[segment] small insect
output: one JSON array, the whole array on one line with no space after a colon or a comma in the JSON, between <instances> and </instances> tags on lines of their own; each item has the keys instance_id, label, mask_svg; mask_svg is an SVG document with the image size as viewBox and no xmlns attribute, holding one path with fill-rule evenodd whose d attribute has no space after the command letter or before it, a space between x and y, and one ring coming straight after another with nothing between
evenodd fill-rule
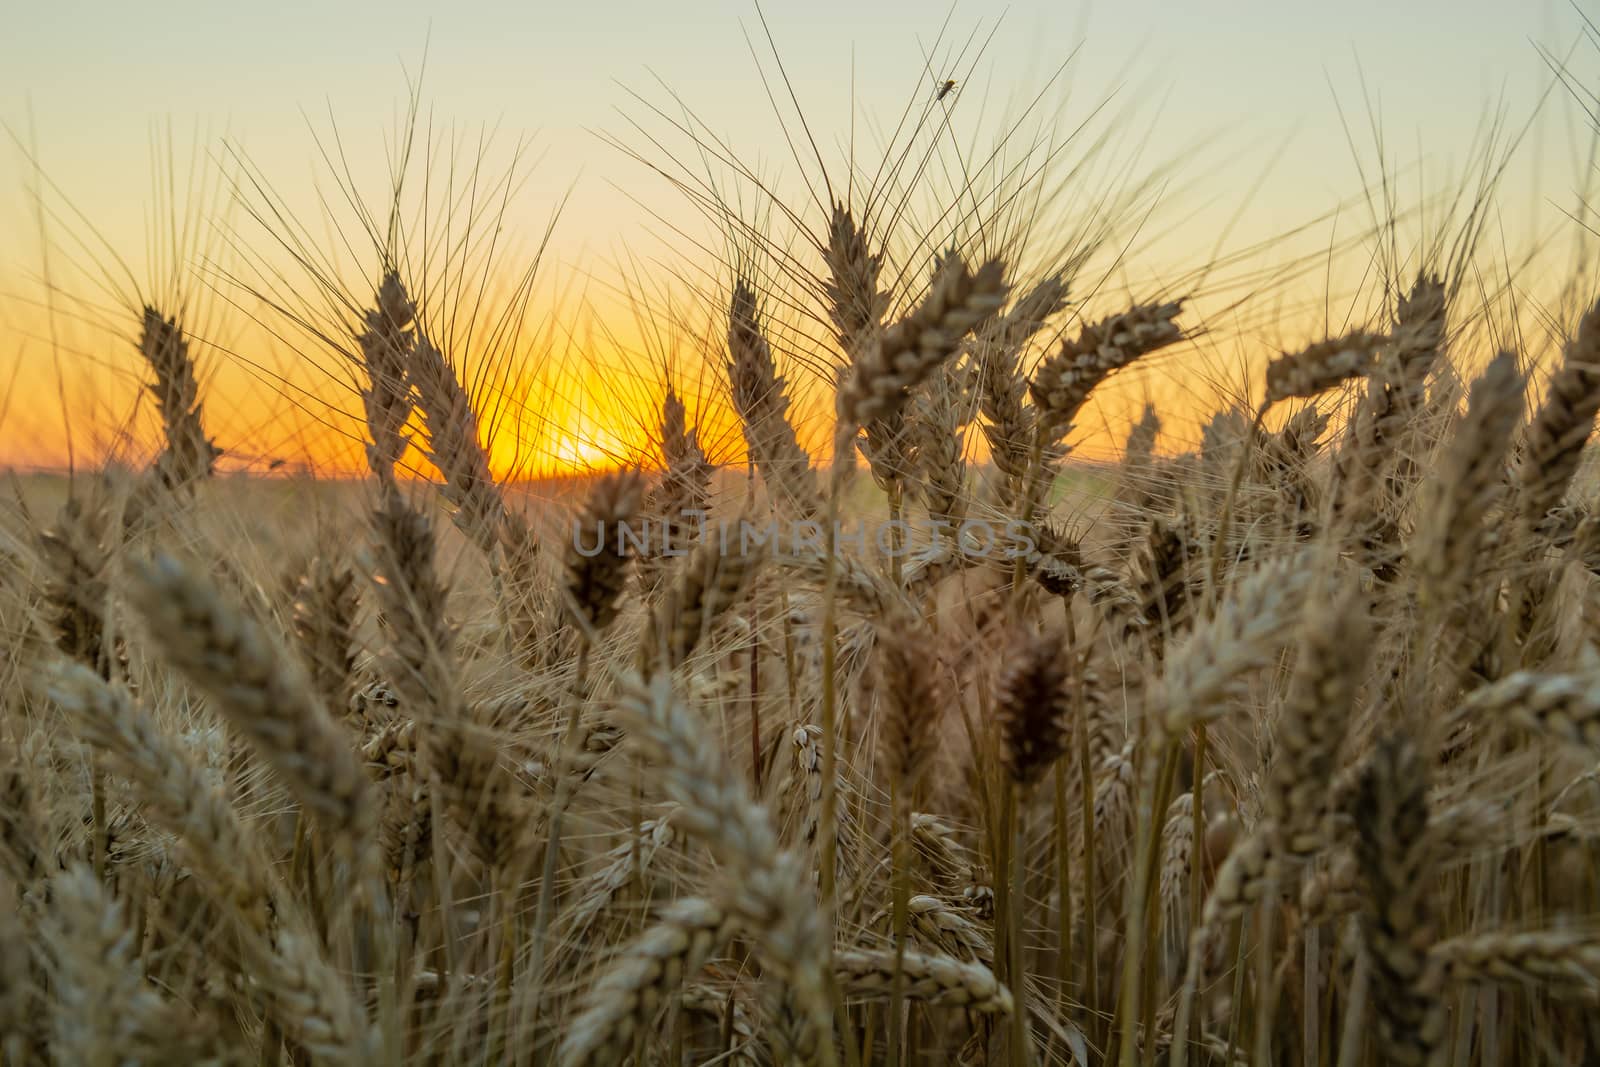
<instances>
[{"instance_id":1,"label":"small insect","mask_svg":"<svg viewBox=\"0 0 1600 1067\"><path fill-rule=\"evenodd\" d=\"M950 79L943 82L937 90L936 101L942 101L957 88L957 83L955 79Z\"/></svg>"}]
</instances>

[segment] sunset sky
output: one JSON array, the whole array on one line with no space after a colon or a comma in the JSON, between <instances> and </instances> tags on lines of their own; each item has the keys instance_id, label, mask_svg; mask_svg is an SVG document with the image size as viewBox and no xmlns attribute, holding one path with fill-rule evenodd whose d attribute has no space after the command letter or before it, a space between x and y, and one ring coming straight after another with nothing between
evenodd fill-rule
<instances>
[{"instance_id":1,"label":"sunset sky","mask_svg":"<svg viewBox=\"0 0 1600 1067\"><path fill-rule=\"evenodd\" d=\"M142 287L151 274L149 234L172 214L152 191L155 159L170 151L178 178L211 190L180 277L191 306L210 305L191 326L206 370L209 426L235 467L282 463L332 472L352 466L353 403L327 350L268 314L232 263L283 264L269 234L233 198L222 172L262 177L306 233L336 245L354 218L335 196L334 170L317 145L342 145L361 191L381 201L386 154L415 77L434 133L472 148L485 127L496 130L487 170L504 173L520 140L524 178L507 206L500 260L509 277L523 271L558 206L564 204L536 280L525 338L513 354L520 380L499 398L499 419L521 443L495 447L501 470L538 471L611 462L644 443L660 363L679 379L731 451L736 437L716 408L714 305L694 297L716 275L717 232L679 193L613 142L659 164L694 159L690 144L649 108L694 115L820 227L783 132L799 132L755 6L742 2L429 4L51 4L9 18L0 53L0 234L0 467L94 462L134 411L140 380L129 301L95 282L117 253ZM1360 0L1338 4L1260 0L1079 4L1029 0L998 6L823 1L764 5L767 26L825 160L839 162L854 128L858 160L876 152L910 101L923 108L941 77L961 77L955 126L985 144L1042 91L1062 132L1096 114L1115 117L1112 158L1172 174L1117 283L1124 289L1171 288L1213 257L1309 226L1207 279L1297 262L1360 237L1373 221L1360 194L1380 161L1369 119L1378 116L1401 208L1414 208L1462 179L1486 115L1503 108L1507 138L1533 120L1504 177L1489 242L1511 254L1572 243L1578 225L1567 218L1590 179L1588 123L1539 50L1566 57L1583 85L1600 88L1600 54L1567 0ZM1247 364L1318 329L1325 296L1359 288L1362 252L1269 289L1211 354L1224 366ZM1146 394L1176 404L1219 371L1169 363L1108 401L1100 420L1109 438ZM1555 283L1532 276L1516 283L1536 303ZM148 412L138 413L133 438L148 433ZM818 383L797 372L801 393Z\"/></svg>"}]
</instances>

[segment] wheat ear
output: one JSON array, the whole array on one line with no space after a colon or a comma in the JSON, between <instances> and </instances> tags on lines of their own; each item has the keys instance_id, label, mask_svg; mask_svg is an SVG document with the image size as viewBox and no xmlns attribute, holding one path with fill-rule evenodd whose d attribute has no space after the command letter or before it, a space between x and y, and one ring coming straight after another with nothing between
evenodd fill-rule
<instances>
[{"instance_id":1,"label":"wheat ear","mask_svg":"<svg viewBox=\"0 0 1600 1067\"><path fill-rule=\"evenodd\" d=\"M734 285L729 313L727 372L734 406L739 415L750 456L760 473L775 504L787 513L809 518L821 510L821 499L808 454L799 443L788 413L787 383L779 374L758 310L755 291L743 278Z\"/></svg>"},{"instance_id":2,"label":"wheat ear","mask_svg":"<svg viewBox=\"0 0 1600 1067\"><path fill-rule=\"evenodd\" d=\"M898 962L905 981L904 995L910 999L938 1005L958 1006L982 1014L1011 1015L1014 1003L1011 991L1001 984L991 969L983 964L949 956L906 951ZM889 996L892 990L897 961L895 952L853 949L835 952L834 967L842 991L848 1000L876 1000Z\"/></svg>"},{"instance_id":3,"label":"wheat ear","mask_svg":"<svg viewBox=\"0 0 1600 1067\"><path fill-rule=\"evenodd\" d=\"M582 1067L619 1062L629 1051L636 1030L649 1026L657 1009L725 943L732 933L729 915L716 904L700 898L685 898L666 905L653 925L624 948L587 993L577 1016L571 1021L556 1057L562 1067Z\"/></svg>"},{"instance_id":4,"label":"wheat ear","mask_svg":"<svg viewBox=\"0 0 1600 1067\"><path fill-rule=\"evenodd\" d=\"M1528 427L1519 475L1520 511L1525 522L1537 528L1549 512L1559 504L1577 470L1582 450L1593 428L1596 413L1600 411L1600 302L1583 316L1576 335L1564 348L1562 364L1551 380L1547 396Z\"/></svg>"},{"instance_id":5,"label":"wheat ear","mask_svg":"<svg viewBox=\"0 0 1600 1067\"><path fill-rule=\"evenodd\" d=\"M414 391L416 408L422 413L422 436L428 458L445 478L440 490L452 509L452 520L485 556L492 560L511 521L502 493L492 474L487 453L480 439L478 418L470 398L449 360L427 335L420 335L410 351L408 378Z\"/></svg>"},{"instance_id":6,"label":"wheat ear","mask_svg":"<svg viewBox=\"0 0 1600 1067\"><path fill-rule=\"evenodd\" d=\"M296 661L259 624L222 596L218 589L173 557L161 554L133 567L130 597L170 661L213 700L216 711L252 743L307 808L323 818L355 856L370 847L377 824L377 806L368 781L339 725L331 718Z\"/></svg>"},{"instance_id":7,"label":"wheat ear","mask_svg":"<svg viewBox=\"0 0 1600 1067\"><path fill-rule=\"evenodd\" d=\"M1416 748L1407 739L1387 738L1380 742L1360 780L1355 805L1359 860L1372 896L1362 922L1366 946L1371 956L1379 1040L1393 1062L1406 1065L1437 1064L1441 1050L1444 1022L1439 970L1430 957L1436 930L1432 904L1434 842L1430 831L1427 793L1429 774Z\"/></svg>"},{"instance_id":8,"label":"wheat ear","mask_svg":"<svg viewBox=\"0 0 1600 1067\"><path fill-rule=\"evenodd\" d=\"M824 988L829 947L821 918L797 857L781 850L765 810L751 799L742 777L732 771L718 746L708 743L700 724L673 692L667 676L658 674L650 683L624 678L619 717L648 758L657 786L679 805L679 826L704 841L727 873L720 896L725 906L761 945L763 958L800 1007L823 1062L832 1061L832 1009Z\"/></svg>"},{"instance_id":9,"label":"wheat ear","mask_svg":"<svg viewBox=\"0 0 1600 1067\"><path fill-rule=\"evenodd\" d=\"M155 308L146 306L143 311L140 351L157 378L149 388L155 397L165 433L165 449L154 466L159 477L168 488L192 487L195 482L209 477L221 452L204 432L199 386L187 339L176 319L162 316Z\"/></svg>"}]
</instances>

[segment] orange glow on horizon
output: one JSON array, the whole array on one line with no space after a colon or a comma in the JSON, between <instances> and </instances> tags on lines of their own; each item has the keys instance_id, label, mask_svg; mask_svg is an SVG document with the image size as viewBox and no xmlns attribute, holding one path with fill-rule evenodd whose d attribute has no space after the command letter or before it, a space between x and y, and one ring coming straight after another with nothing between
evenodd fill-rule
<instances>
[{"instance_id":1,"label":"orange glow on horizon","mask_svg":"<svg viewBox=\"0 0 1600 1067\"><path fill-rule=\"evenodd\" d=\"M484 399L480 434L494 475L506 483L563 478L637 465L658 470L661 403L666 384L651 364L625 354L626 344L616 340L548 361ZM49 352L48 329L35 324L14 347L24 353L0 402L0 468L39 470L90 469L108 461L143 466L159 451L160 431L146 386L150 376L127 337L68 337L57 359ZM202 399L207 430L223 450L220 472L358 479L367 475L359 402L347 384L330 376L322 356L314 368L304 354L267 352L250 367L197 343L202 361ZM1115 458L1147 399L1155 404L1164 424L1157 451L1172 454L1195 447L1200 423L1240 393L1247 371L1259 390L1259 371L1276 347L1242 332L1235 342L1215 347L1181 346L1117 376L1095 394L1073 437L1076 455L1089 460ZM689 409L688 420L713 463L734 468L745 463L744 440L716 364L722 355L701 342L685 343L670 378ZM779 346L775 345L791 390L791 413L801 441L820 467L830 462L831 396ZM421 451L420 420L414 416L404 468L415 477L437 477ZM968 462L982 465L987 455L975 426L967 434ZM1274 334L1293 336L1286 323L1277 323ZM1205 318L1190 316L1190 329Z\"/></svg>"}]
</instances>

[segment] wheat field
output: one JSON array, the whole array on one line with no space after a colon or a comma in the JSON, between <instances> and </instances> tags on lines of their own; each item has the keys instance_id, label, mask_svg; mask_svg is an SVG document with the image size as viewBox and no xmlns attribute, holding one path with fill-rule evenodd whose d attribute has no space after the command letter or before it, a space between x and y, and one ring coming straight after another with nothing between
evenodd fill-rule
<instances>
[{"instance_id":1,"label":"wheat field","mask_svg":"<svg viewBox=\"0 0 1600 1067\"><path fill-rule=\"evenodd\" d=\"M1094 264L1118 239L1109 222L1066 236L1041 222L1035 174L976 168L945 188L935 167L861 168L823 202L782 206L803 241L772 236L772 217L684 182L729 238L693 290L711 328L700 347L732 437L669 365L657 366L643 445L605 470L537 494L499 465L481 351L497 335L457 329L453 267L417 254L400 193L371 206L363 273L330 275L247 182L241 194L303 267L297 300L254 289L351 381L344 413L366 471L350 480L221 478L187 281L124 309L160 440L152 455L10 481L0 514L0 1064L794 1064L800 1066L1600 1063L1600 517L1587 449L1600 403L1600 303L1498 330L1479 274L1483 212L1412 254L1378 257L1377 301L1343 328L1269 360L1188 444L1147 404L1109 460L1077 454L1098 390L1153 361L1188 367L1211 330L1205 292L1118 290ZM938 146L951 84L924 101L903 146ZM1143 188L1134 182L1088 214L1130 215ZM800 393L827 416L819 442Z\"/></svg>"}]
</instances>

